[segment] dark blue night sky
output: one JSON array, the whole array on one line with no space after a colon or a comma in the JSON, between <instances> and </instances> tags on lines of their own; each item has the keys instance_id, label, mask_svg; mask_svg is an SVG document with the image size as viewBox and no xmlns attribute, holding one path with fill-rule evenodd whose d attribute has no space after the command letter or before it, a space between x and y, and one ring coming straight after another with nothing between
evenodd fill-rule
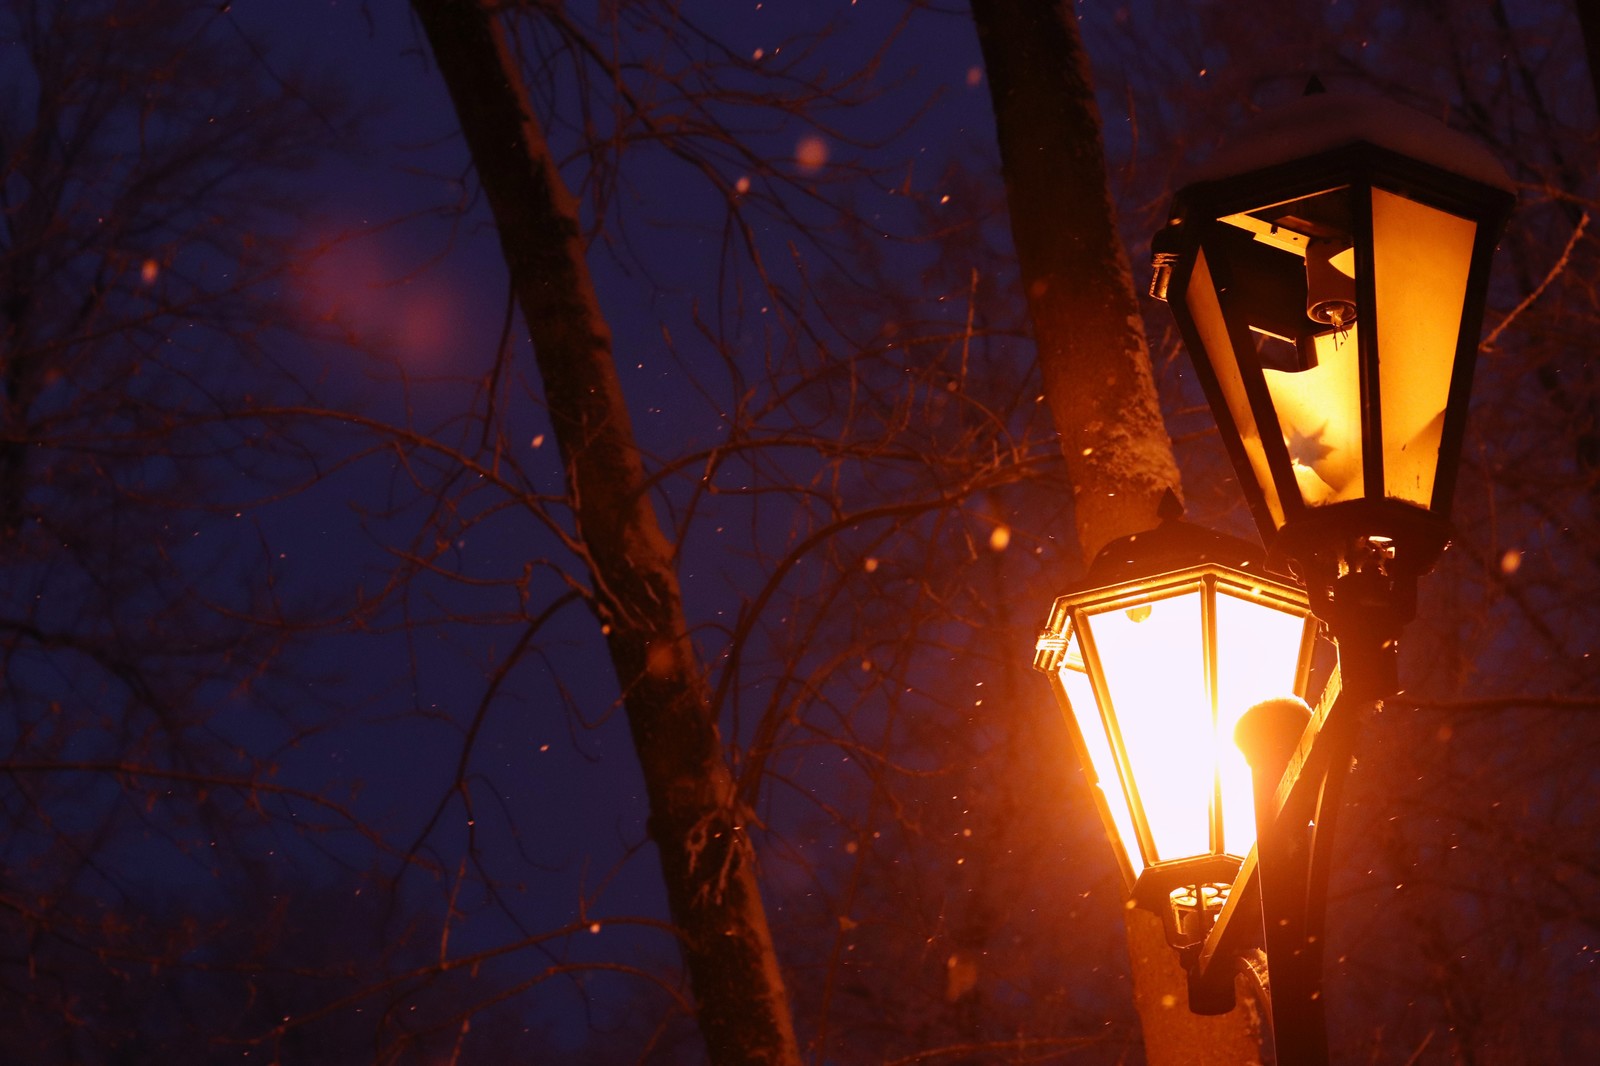
<instances>
[{"instance_id":1,"label":"dark blue night sky","mask_svg":"<svg viewBox=\"0 0 1600 1066\"><path fill-rule=\"evenodd\" d=\"M706 1061L670 922L637 759L573 521L560 457L495 228L425 38L406 5L346 0L100 0L84 4L0 4L0 373L0 649L0 1062L691 1063ZM1028 668L1050 601L1081 573L1067 485L1029 340L982 57L966 5L885 0L505 5L537 110L588 229L588 262L732 770L746 788L764 899L808 1063L1145 1062L1121 922L1121 885L1046 684ZM1402 661L1406 693L1362 732L1330 904L1328 991L1336 1062L1580 1062L1596 1054L1595 670L1600 391L1594 360L1595 93L1571 10L1556 0L1457 12L1344 0L1312 8L1137 2L1075 5L1097 86L1116 210L1138 289L1176 178L1249 113L1298 94L1308 75L1417 106L1486 142L1518 182L1519 207L1498 258L1450 551L1428 585ZM1243 534L1252 524L1165 307L1144 302L1150 354L1193 520Z\"/></svg>"}]
</instances>

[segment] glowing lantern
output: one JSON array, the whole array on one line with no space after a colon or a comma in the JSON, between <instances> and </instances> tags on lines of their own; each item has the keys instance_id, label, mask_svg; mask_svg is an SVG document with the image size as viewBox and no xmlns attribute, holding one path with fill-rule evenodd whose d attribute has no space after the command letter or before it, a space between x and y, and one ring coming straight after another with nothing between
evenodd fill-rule
<instances>
[{"instance_id":1,"label":"glowing lantern","mask_svg":"<svg viewBox=\"0 0 1600 1066\"><path fill-rule=\"evenodd\" d=\"M1049 677L1067 720L1133 899L1162 916L1175 947L1202 939L1257 836L1250 768L1233 742L1234 726L1249 706L1289 694L1308 699L1319 626L1301 589L1265 573L1251 544L1178 521L1171 505L1159 528L1111 543L1093 562L1082 590L1059 597L1037 644L1035 666Z\"/></svg>"},{"instance_id":2,"label":"glowing lantern","mask_svg":"<svg viewBox=\"0 0 1600 1066\"><path fill-rule=\"evenodd\" d=\"M1317 92L1263 117L1215 156L1175 198L1169 226L1156 238L1153 294L1169 301L1259 527L1274 557L1293 559L1310 586L1317 612L1339 628L1339 611L1381 605L1396 627L1414 614L1415 577L1428 570L1444 547L1493 250L1513 200L1504 170L1480 145L1425 116L1378 100ZM1370 573L1366 588L1337 591L1337 578L1354 570Z\"/></svg>"}]
</instances>

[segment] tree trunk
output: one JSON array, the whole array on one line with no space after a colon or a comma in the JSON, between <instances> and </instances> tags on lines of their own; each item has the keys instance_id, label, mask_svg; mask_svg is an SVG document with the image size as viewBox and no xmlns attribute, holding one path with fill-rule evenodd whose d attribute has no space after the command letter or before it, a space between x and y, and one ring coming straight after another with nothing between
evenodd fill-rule
<instances>
[{"instance_id":1,"label":"tree trunk","mask_svg":"<svg viewBox=\"0 0 1600 1066\"><path fill-rule=\"evenodd\" d=\"M694 991L699 1025L713 1063L798 1064L801 1060L755 874L754 855L710 706L705 680L686 628L671 550L654 513L611 351L611 340L588 272L577 207L551 159L502 27L477 0L412 0L457 111L466 142L497 225L504 257L536 357L554 432L567 473L568 490L649 799L649 832L658 849L669 903Z\"/></svg>"},{"instance_id":2,"label":"tree trunk","mask_svg":"<svg viewBox=\"0 0 1600 1066\"><path fill-rule=\"evenodd\" d=\"M972 0L971 7L985 59L1022 282L1026 290L1045 392L1073 486L1077 534L1085 562L1112 539L1156 526L1158 502L1167 489L1179 489L1179 475L1161 415L1128 259L1117 234L1091 77L1070 4L1057 0ZM1188 1012L1185 976L1154 915L1133 908L1126 912L1132 983L1152 1066L1238 1066L1261 1061L1255 1008L1246 999L1229 1015L1213 1019Z\"/></svg>"},{"instance_id":3,"label":"tree trunk","mask_svg":"<svg viewBox=\"0 0 1600 1066\"><path fill-rule=\"evenodd\" d=\"M1155 526L1159 501L1168 488L1178 491L1179 479L1154 387L1140 313L1126 256L1117 236L1097 112L1089 72L1070 5L1053 0L973 0L971 5L987 67L1015 245L1030 310L1046 398L1063 447L1074 496L1078 537L1087 560L1110 540Z\"/></svg>"}]
</instances>

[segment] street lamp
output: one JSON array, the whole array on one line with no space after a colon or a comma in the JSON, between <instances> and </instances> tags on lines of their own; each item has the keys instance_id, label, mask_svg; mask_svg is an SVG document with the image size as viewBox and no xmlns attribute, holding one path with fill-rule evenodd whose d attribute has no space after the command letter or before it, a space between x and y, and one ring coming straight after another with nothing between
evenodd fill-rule
<instances>
[{"instance_id":1,"label":"street lamp","mask_svg":"<svg viewBox=\"0 0 1600 1066\"><path fill-rule=\"evenodd\" d=\"M1311 1066L1329 1061L1321 989L1322 928L1332 827L1361 707L1397 691L1397 636L1416 611L1416 584L1444 548L1494 247L1515 198L1503 168L1481 146L1426 116L1362 97L1323 93L1316 82L1303 99L1258 118L1175 195L1169 223L1155 238L1152 294L1169 302L1272 560L1291 569L1308 586L1310 610L1327 623L1339 651L1339 679L1315 711L1290 697L1264 700L1242 714L1237 736L1254 772L1258 840L1201 946L1186 949L1193 1009L1221 1009L1231 1000L1221 982L1250 925L1260 932L1267 956L1268 1008L1278 1063ZM1229 920L1259 910L1258 923Z\"/></svg>"},{"instance_id":2,"label":"street lamp","mask_svg":"<svg viewBox=\"0 0 1600 1066\"><path fill-rule=\"evenodd\" d=\"M1373 684L1375 695L1394 691L1396 637L1415 612L1416 579L1431 567L1448 540L1450 510L1494 245L1514 200L1506 173L1482 146L1425 115L1365 97L1321 92L1316 84L1306 97L1258 119L1200 169L1174 199L1168 226L1155 237L1152 294L1169 302L1268 550L1307 582L1313 608L1339 637L1347 681Z\"/></svg>"},{"instance_id":3,"label":"street lamp","mask_svg":"<svg viewBox=\"0 0 1600 1066\"><path fill-rule=\"evenodd\" d=\"M1064 714L1132 900L1161 917L1169 941L1192 971L1257 838L1251 768L1233 739L1237 723L1248 707L1278 697L1317 698L1332 658L1302 588L1266 571L1254 545L1177 520L1182 508L1169 492L1158 528L1112 542L1094 559L1080 588L1058 598L1036 646L1035 666L1047 675ZM1192 987L1192 1004L1208 1014L1232 1007L1232 972L1222 988Z\"/></svg>"}]
</instances>

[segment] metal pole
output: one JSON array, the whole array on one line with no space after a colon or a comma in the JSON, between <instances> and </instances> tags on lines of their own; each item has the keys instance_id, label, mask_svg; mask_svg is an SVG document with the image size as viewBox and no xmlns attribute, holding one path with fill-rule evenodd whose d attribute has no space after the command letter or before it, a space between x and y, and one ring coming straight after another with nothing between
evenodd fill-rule
<instances>
[{"instance_id":1,"label":"metal pole","mask_svg":"<svg viewBox=\"0 0 1600 1066\"><path fill-rule=\"evenodd\" d=\"M1273 1041L1278 1066L1326 1066L1328 1061L1326 1019L1321 992L1320 918L1314 915L1311 884L1313 847L1311 821L1279 816L1278 792L1312 714L1299 698L1268 700L1249 709L1239 721L1235 736L1252 769L1257 822L1257 871L1268 968L1268 987ZM1343 766L1328 768L1342 774Z\"/></svg>"}]
</instances>

